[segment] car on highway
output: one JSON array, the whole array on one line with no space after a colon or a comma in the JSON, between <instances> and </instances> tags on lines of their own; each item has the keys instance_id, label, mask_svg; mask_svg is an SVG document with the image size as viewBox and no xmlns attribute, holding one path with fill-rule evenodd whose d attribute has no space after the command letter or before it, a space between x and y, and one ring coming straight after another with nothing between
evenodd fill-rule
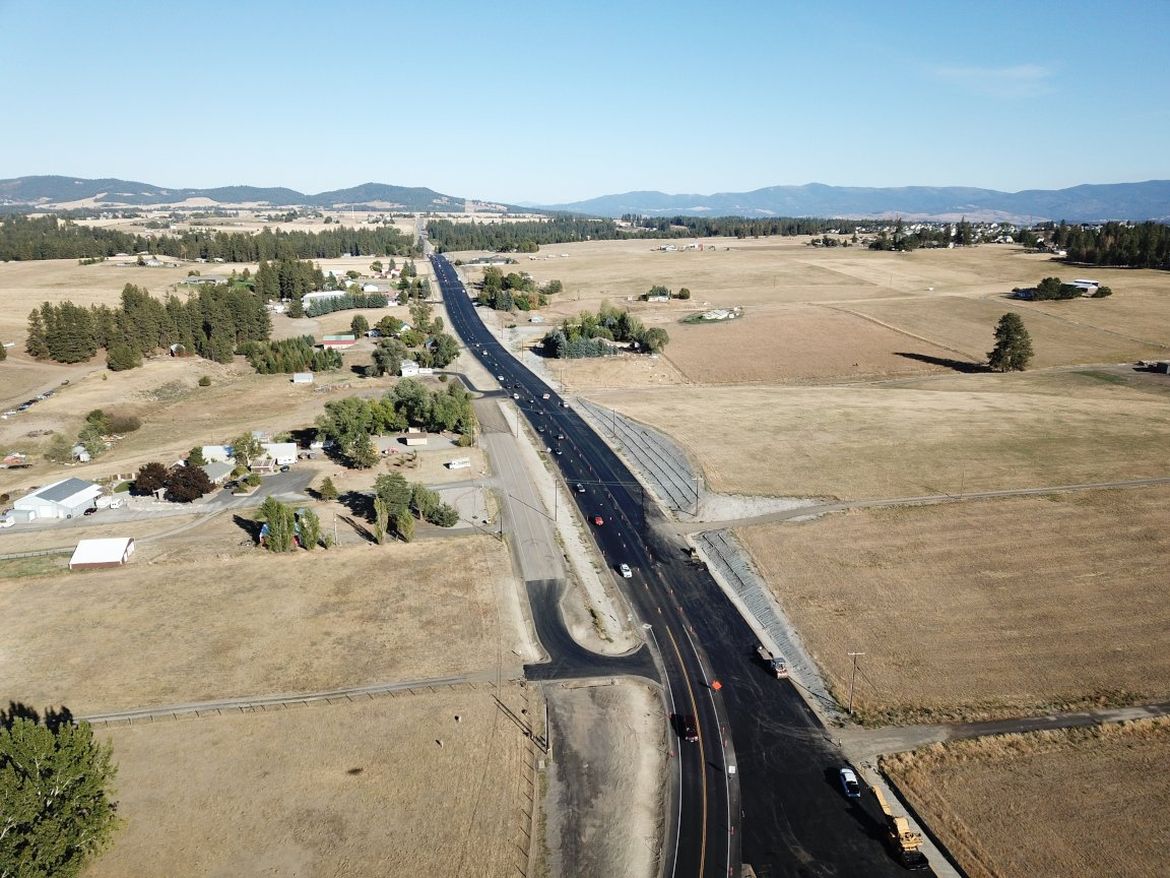
<instances>
[{"instance_id":1,"label":"car on highway","mask_svg":"<svg viewBox=\"0 0 1170 878\"><path fill-rule=\"evenodd\" d=\"M585 493L585 488L582 483L577 483L575 487L575 491L580 494L581 493Z\"/></svg>"},{"instance_id":2,"label":"car on highway","mask_svg":"<svg viewBox=\"0 0 1170 878\"><path fill-rule=\"evenodd\" d=\"M519 401L520 397L518 393L513 393L512 395L513 399Z\"/></svg>"},{"instance_id":3,"label":"car on highway","mask_svg":"<svg viewBox=\"0 0 1170 878\"><path fill-rule=\"evenodd\" d=\"M545 392L542 396L543 401L544 400L549 400L550 398L550 394Z\"/></svg>"},{"instance_id":4,"label":"car on highway","mask_svg":"<svg viewBox=\"0 0 1170 878\"><path fill-rule=\"evenodd\" d=\"M594 515L592 519L593 524L599 527L604 525L604 520L601 515Z\"/></svg>"},{"instance_id":5,"label":"car on highway","mask_svg":"<svg viewBox=\"0 0 1170 878\"><path fill-rule=\"evenodd\" d=\"M562 433L558 433L557 438L559 440L564 440L565 438L564 434Z\"/></svg>"},{"instance_id":6,"label":"car on highway","mask_svg":"<svg viewBox=\"0 0 1170 878\"><path fill-rule=\"evenodd\" d=\"M619 570L623 578L632 578L632 571L629 565L623 562L619 566Z\"/></svg>"},{"instance_id":7,"label":"car on highway","mask_svg":"<svg viewBox=\"0 0 1170 878\"><path fill-rule=\"evenodd\" d=\"M697 721L694 715L690 714L676 714L672 716L672 723L679 737L688 742L693 743L698 742L699 738Z\"/></svg>"},{"instance_id":8,"label":"car on highway","mask_svg":"<svg viewBox=\"0 0 1170 878\"><path fill-rule=\"evenodd\" d=\"M503 375L499 375L498 374L497 379L502 382L506 380L505 379Z\"/></svg>"},{"instance_id":9,"label":"car on highway","mask_svg":"<svg viewBox=\"0 0 1170 878\"><path fill-rule=\"evenodd\" d=\"M844 794L849 798L859 799L861 795L861 788L856 775L852 769L848 767L842 767L839 772L839 778Z\"/></svg>"}]
</instances>

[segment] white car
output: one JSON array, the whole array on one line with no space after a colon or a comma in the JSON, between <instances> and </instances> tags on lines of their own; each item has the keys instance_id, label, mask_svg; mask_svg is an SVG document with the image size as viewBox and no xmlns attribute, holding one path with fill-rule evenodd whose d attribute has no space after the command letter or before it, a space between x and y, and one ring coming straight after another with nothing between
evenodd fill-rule
<instances>
[{"instance_id":1,"label":"white car","mask_svg":"<svg viewBox=\"0 0 1170 878\"><path fill-rule=\"evenodd\" d=\"M623 563L619 565L619 570L622 576L627 579L632 578L632 571L628 564Z\"/></svg>"},{"instance_id":2,"label":"white car","mask_svg":"<svg viewBox=\"0 0 1170 878\"><path fill-rule=\"evenodd\" d=\"M542 396L543 401L544 400L549 400L550 398L550 394L545 392Z\"/></svg>"},{"instance_id":3,"label":"white car","mask_svg":"<svg viewBox=\"0 0 1170 878\"><path fill-rule=\"evenodd\" d=\"M14 518L8 517L6 518L0 519L0 528L6 528L14 526L16 522Z\"/></svg>"},{"instance_id":4,"label":"white car","mask_svg":"<svg viewBox=\"0 0 1170 878\"><path fill-rule=\"evenodd\" d=\"M845 767L840 770L839 775L842 788L845 794L849 798L860 798L861 794L860 786L856 775L851 768Z\"/></svg>"}]
</instances>

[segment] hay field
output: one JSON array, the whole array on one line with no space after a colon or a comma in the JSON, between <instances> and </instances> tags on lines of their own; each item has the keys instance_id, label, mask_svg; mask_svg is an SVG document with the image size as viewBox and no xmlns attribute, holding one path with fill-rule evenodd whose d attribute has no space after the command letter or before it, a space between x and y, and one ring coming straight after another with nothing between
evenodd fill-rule
<instances>
[{"instance_id":1,"label":"hay field","mask_svg":"<svg viewBox=\"0 0 1170 878\"><path fill-rule=\"evenodd\" d=\"M1124 302L1120 295L1104 300L1081 299L1063 303L1039 303L1044 309L1003 297L983 298L945 296L923 300L886 300L841 306L965 354L969 358L982 363L994 345L994 325L1005 312L1019 312L1032 339L1034 352L1033 368L1080 363L1111 363L1167 356L1165 345L1170 345L1170 285L1162 298L1149 297L1140 305ZM1107 315L1104 322L1124 328L1126 334L1093 326L1099 315ZM1058 304L1066 306L1058 309L1051 306Z\"/></svg>"},{"instance_id":2,"label":"hay field","mask_svg":"<svg viewBox=\"0 0 1170 878\"><path fill-rule=\"evenodd\" d=\"M1170 722L1161 719L1087 729L1012 735L950 743L882 760L883 766L972 878L1028 878L1039 875L1062 876L1123 875L1133 878L1156 878L1165 874L1170 832L1165 816L1170 805L1170 793L1164 779L1166 754L1170 746Z\"/></svg>"},{"instance_id":3,"label":"hay field","mask_svg":"<svg viewBox=\"0 0 1170 878\"><path fill-rule=\"evenodd\" d=\"M910 254L871 252L862 248L814 248L806 246L807 236L737 240L733 238L699 239L705 250L658 251L654 248L669 242L681 248L693 239L600 241L546 245L534 260L522 254L514 255L519 264L504 270L529 272L540 283L559 278L566 289L547 310L553 315L572 314L584 307L595 308L604 298L616 302L642 294L657 283L676 290L684 286L692 291L691 307L740 305L746 307L788 303L860 300L893 296L927 297L945 294L984 295L1031 283L1053 272L1050 258L1013 247L985 246L971 249L918 251ZM451 253L449 257L466 259L479 253ZM480 278L482 269L467 268L470 278Z\"/></svg>"},{"instance_id":4,"label":"hay field","mask_svg":"<svg viewBox=\"0 0 1170 878\"><path fill-rule=\"evenodd\" d=\"M905 497L932 493L1028 487L1138 478L1168 474L1164 448L1170 440L1169 383L1161 381L1143 388L1100 381L1093 372L1066 372L1001 375L944 375L911 381L836 387L734 386L702 389L684 387L592 392L590 398L671 434L701 466L710 488L723 492L783 496L820 496L846 498Z\"/></svg>"},{"instance_id":5,"label":"hay field","mask_svg":"<svg viewBox=\"0 0 1170 878\"><path fill-rule=\"evenodd\" d=\"M706 384L772 383L911 374L942 371L947 367L928 361L953 358L953 352L904 335L858 316L817 306L791 305L747 311L744 317L719 323L666 326L671 339L664 354L691 382ZM899 352L912 353L924 359L900 356Z\"/></svg>"},{"instance_id":6,"label":"hay field","mask_svg":"<svg viewBox=\"0 0 1170 878\"><path fill-rule=\"evenodd\" d=\"M495 539L472 535L409 545L363 546L276 556L258 549L222 554L193 538L152 558L136 557L126 568L0 581L0 617L5 619L3 702L11 699L39 706L62 703L79 713L258 694L321 690L361 684L443 676L495 668L501 651L515 639L497 615L498 598L512 585L509 555Z\"/></svg>"},{"instance_id":7,"label":"hay field","mask_svg":"<svg viewBox=\"0 0 1170 878\"><path fill-rule=\"evenodd\" d=\"M1170 583L1165 574L1165 560L1170 554L1170 532L1161 524L1170 486L849 512L798 525L763 525L737 531L840 698L849 690L850 651L864 651L854 704L864 721L882 725L1012 716L1089 706L1139 703L1170 698L1170 655L1165 648L1170 618Z\"/></svg>"},{"instance_id":8,"label":"hay field","mask_svg":"<svg viewBox=\"0 0 1170 878\"><path fill-rule=\"evenodd\" d=\"M528 743L486 692L443 692L290 710L98 730L98 736L112 742L119 769L116 785L120 816L125 822L108 851L83 873L88 878L140 875L262 875L396 876L443 875L455 878L508 878L527 860L515 845L528 827L525 769ZM497 694L516 711L526 703L522 692L513 686Z\"/></svg>"}]
</instances>

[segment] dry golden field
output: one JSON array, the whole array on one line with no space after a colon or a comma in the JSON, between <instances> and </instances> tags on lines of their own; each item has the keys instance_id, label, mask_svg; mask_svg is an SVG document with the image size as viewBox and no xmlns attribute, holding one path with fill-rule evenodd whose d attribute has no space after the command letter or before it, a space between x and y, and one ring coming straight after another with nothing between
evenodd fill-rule
<instances>
[{"instance_id":1,"label":"dry golden field","mask_svg":"<svg viewBox=\"0 0 1170 878\"><path fill-rule=\"evenodd\" d=\"M89 878L141 875L223 876L227 875L394 876L446 875L455 878L509 878L528 863L517 842L527 845L527 741L493 702L490 691L387 697L358 703L314 706L260 714L236 715L99 730L99 736L112 742L118 768L117 797L122 825L110 849L82 874ZM516 711L527 703L523 692L513 686L495 693Z\"/></svg>"},{"instance_id":2,"label":"dry golden field","mask_svg":"<svg viewBox=\"0 0 1170 878\"><path fill-rule=\"evenodd\" d=\"M749 311L741 318L724 322L666 327L671 339L665 355L693 384L770 384L831 379L850 379L941 371L946 368L934 362L954 357L952 351L906 336L871 321L822 306L789 305ZM711 390L703 393L709 399Z\"/></svg>"},{"instance_id":3,"label":"dry golden field","mask_svg":"<svg viewBox=\"0 0 1170 878\"><path fill-rule=\"evenodd\" d=\"M1158 878L1166 874L1166 851L1170 843L1170 829L1165 817L1170 801L1165 778L1166 755L1170 747L1170 721L1161 719L1087 729L1000 736L946 744L884 759L881 764L972 878L1031 878L1035 876L1127 876L1131 878Z\"/></svg>"},{"instance_id":4,"label":"dry golden field","mask_svg":"<svg viewBox=\"0 0 1170 878\"><path fill-rule=\"evenodd\" d=\"M367 545L282 555L238 547L249 535L239 527L235 539L211 532L204 543L200 528L178 544L146 545L125 568L0 580L0 618L5 619L2 703L10 699L38 706L64 704L77 713L250 695L320 690L494 669L514 634L496 612L501 593L512 587L509 555L497 540L476 536L376 547Z\"/></svg>"},{"instance_id":5,"label":"dry golden field","mask_svg":"<svg viewBox=\"0 0 1170 878\"><path fill-rule=\"evenodd\" d=\"M1170 384L1161 376L1134 376L1090 370L964 375L951 373L909 381L834 387L733 386L713 388L680 387L590 392L590 398L671 434L701 466L711 490L736 493L851 498L903 497L934 493L1054 485L1148 477L1168 474L1163 448L1170 439Z\"/></svg>"},{"instance_id":6,"label":"dry golden field","mask_svg":"<svg viewBox=\"0 0 1170 878\"><path fill-rule=\"evenodd\" d=\"M510 270L530 272L539 283L560 278L565 287L543 314L550 323L607 301L630 309L650 325L663 326L672 336L664 356L694 384L829 382L877 376L930 373L957 363L982 362L993 345L994 322L1009 309L1021 312L1035 342L1034 367L1156 358L1170 352L1170 279L1163 272L1077 269L1016 247L987 245L970 249L916 251L911 254L881 253L855 248L813 249L801 238L747 240L706 239L703 251L659 252L660 241L628 240L549 245L533 261L522 255ZM1018 302L1007 298L1012 287L1031 285L1050 273L1072 278L1088 273L1115 287L1111 299L1050 303ZM727 324L683 325L680 319L712 306L745 308L742 320ZM692 290L691 300L654 304L630 301L656 284ZM600 365L595 371L613 373L593 386L638 385L637 376ZM474 267L466 272L475 280L483 271Z\"/></svg>"},{"instance_id":7,"label":"dry golden field","mask_svg":"<svg viewBox=\"0 0 1170 878\"><path fill-rule=\"evenodd\" d=\"M1080 363L1109 363L1170 356L1170 286L1162 298L1149 298L1140 306L1125 302L1121 295L1102 300L1084 299L1058 303L1037 303L1044 308L1000 297L984 298L946 296L924 300L886 300L848 304L840 306L964 354L968 359L983 362L994 345L994 325L1003 314L1011 310L1020 314L1031 337L1035 354L1033 368ZM1120 329L1106 330L1093 325L1098 318Z\"/></svg>"},{"instance_id":8,"label":"dry golden field","mask_svg":"<svg viewBox=\"0 0 1170 878\"><path fill-rule=\"evenodd\" d=\"M1170 655L1165 648L1170 616L1170 585L1165 574L1170 534L1160 521L1170 497L1170 486L849 512L798 525L763 525L738 532L836 692L842 697L850 684L850 651L864 652L854 705L865 720L877 724L998 717L1103 704L1126 704L1170 698Z\"/></svg>"}]
</instances>

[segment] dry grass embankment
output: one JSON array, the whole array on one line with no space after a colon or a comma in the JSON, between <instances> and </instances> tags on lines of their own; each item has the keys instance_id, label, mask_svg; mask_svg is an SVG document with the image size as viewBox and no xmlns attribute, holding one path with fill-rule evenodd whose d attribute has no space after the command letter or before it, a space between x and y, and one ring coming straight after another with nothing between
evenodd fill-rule
<instances>
[{"instance_id":1,"label":"dry grass embankment","mask_svg":"<svg viewBox=\"0 0 1170 878\"><path fill-rule=\"evenodd\" d=\"M979 719L1155 701L1170 698L1170 655L1165 648L1170 619L1170 584L1165 575L1165 560L1170 554L1170 532L1160 524L1170 486L850 512L799 525L765 525L737 531L836 692L843 699L850 683L850 651L863 652L854 703L861 720L876 725Z\"/></svg>"},{"instance_id":2,"label":"dry grass embankment","mask_svg":"<svg viewBox=\"0 0 1170 878\"><path fill-rule=\"evenodd\" d=\"M937 745L882 759L882 767L972 878L1031 878L1038 875L1063 876L1124 875L1133 878L1156 878L1165 874L1170 832L1165 816L1170 804L1170 791L1165 782L1166 754L1170 748L1170 720L1164 718L1088 728L1006 735Z\"/></svg>"},{"instance_id":3,"label":"dry grass embankment","mask_svg":"<svg viewBox=\"0 0 1170 878\"><path fill-rule=\"evenodd\" d=\"M134 875L261 875L400 876L443 875L455 878L509 878L524 861L516 842L527 842L520 829L528 830L525 766L528 743L486 692L452 692L376 699L371 701L99 730L99 736L111 740L119 770L116 786L120 817L125 821L110 850L85 871L86 878ZM511 687L497 694L516 711L526 703L522 691Z\"/></svg>"}]
</instances>

